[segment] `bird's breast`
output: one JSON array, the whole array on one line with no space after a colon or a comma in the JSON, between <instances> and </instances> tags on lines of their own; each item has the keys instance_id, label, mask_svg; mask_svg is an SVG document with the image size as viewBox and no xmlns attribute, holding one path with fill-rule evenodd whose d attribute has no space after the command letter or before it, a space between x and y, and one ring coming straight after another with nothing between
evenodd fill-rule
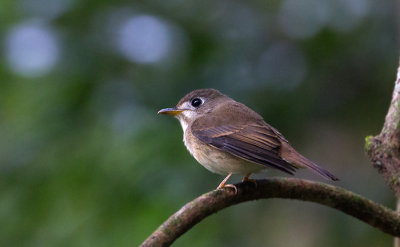
<instances>
[{"instance_id":1,"label":"bird's breast","mask_svg":"<svg viewBox=\"0 0 400 247\"><path fill-rule=\"evenodd\" d=\"M184 143L186 147L193 157L203 166L207 169L215 173L225 175L230 173L237 174L241 174L245 175L249 173L256 173L266 168L266 167L240 158L233 155L225 151L216 148L209 144L201 142L198 138L193 135L189 126L184 132Z\"/></svg>"}]
</instances>

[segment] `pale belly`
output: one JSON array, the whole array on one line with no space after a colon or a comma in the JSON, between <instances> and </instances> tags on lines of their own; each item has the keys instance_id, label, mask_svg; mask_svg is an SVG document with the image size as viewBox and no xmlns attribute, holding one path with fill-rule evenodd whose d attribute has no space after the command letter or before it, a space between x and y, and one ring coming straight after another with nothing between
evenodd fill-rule
<instances>
[{"instance_id":1,"label":"pale belly","mask_svg":"<svg viewBox=\"0 0 400 247\"><path fill-rule=\"evenodd\" d=\"M184 141L185 145L189 151L200 164L212 172L224 175L231 173L245 175L251 173L256 173L267 168L265 166L250 162L235 156L227 152L219 150L209 145L205 144L201 142L189 132L186 131L184 135Z\"/></svg>"}]
</instances>

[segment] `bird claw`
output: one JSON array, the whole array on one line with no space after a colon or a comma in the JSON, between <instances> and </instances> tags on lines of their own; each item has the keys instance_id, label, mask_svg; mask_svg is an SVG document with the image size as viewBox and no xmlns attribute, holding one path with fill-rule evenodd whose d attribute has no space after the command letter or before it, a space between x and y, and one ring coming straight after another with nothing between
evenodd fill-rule
<instances>
[{"instance_id":1,"label":"bird claw","mask_svg":"<svg viewBox=\"0 0 400 247\"><path fill-rule=\"evenodd\" d=\"M221 185L217 187L217 189L230 188L232 188L235 192L235 196L238 192L238 190L236 186L232 184L225 184L223 185L221 187Z\"/></svg>"}]
</instances>

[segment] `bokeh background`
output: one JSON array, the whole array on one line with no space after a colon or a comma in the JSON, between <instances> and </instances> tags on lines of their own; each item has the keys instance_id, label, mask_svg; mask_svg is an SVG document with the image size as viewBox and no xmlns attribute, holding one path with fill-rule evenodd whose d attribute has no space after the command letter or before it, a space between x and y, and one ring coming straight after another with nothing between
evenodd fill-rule
<instances>
[{"instance_id":1,"label":"bokeh background","mask_svg":"<svg viewBox=\"0 0 400 247\"><path fill-rule=\"evenodd\" d=\"M398 4L394 1L352 0L304 0L242 1L220 0L187 1L177 0L117 1L37 0L0 0L0 246L137 246L170 215L187 202L217 186L223 177L209 172L195 162L183 145L181 128L176 120L156 114L159 109L172 106L186 93L197 88L213 87L246 104L257 111L271 124L280 130L299 151L336 174L341 180L335 184L393 208L395 203L393 195L367 160L363 150L365 136L379 133L390 100L398 62L399 46ZM312 203L275 199L251 202L226 209L206 219L178 240L173 246L392 246L392 237L340 212ZM299 171L298 177L323 181L309 172ZM257 177L286 176L272 171ZM242 178L235 177L230 181L237 182Z\"/></svg>"}]
</instances>

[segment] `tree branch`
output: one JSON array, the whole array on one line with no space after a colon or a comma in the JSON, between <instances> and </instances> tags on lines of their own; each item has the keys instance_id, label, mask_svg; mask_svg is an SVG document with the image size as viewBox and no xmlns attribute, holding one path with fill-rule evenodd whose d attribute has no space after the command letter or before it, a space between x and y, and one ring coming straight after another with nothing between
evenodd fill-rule
<instances>
[{"instance_id":1,"label":"tree branch","mask_svg":"<svg viewBox=\"0 0 400 247\"><path fill-rule=\"evenodd\" d=\"M225 208L242 202L259 199L278 198L294 199L313 202L325 205L334 208L359 219L372 226L377 228L386 233L396 236L400 236L400 215L394 211L354 193L341 188L327 184L292 178L272 178L264 180L256 180L257 186L251 183L243 183L235 184L238 190L236 195L232 189L216 190L207 193L195 199L184 206L167 220L151 235L142 243L141 247L154 246L169 246L179 237L204 218Z\"/></svg>"},{"instance_id":2,"label":"tree branch","mask_svg":"<svg viewBox=\"0 0 400 247\"><path fill-rule=\"evenodd\" d=\"M398 198L400 197L400 68L399 66L391 102L382 131L378 136L370 136L366 137L366 143L365 147L370 159L374 166L384 178L386 182Z\"/></svg>"}]
</instances>

